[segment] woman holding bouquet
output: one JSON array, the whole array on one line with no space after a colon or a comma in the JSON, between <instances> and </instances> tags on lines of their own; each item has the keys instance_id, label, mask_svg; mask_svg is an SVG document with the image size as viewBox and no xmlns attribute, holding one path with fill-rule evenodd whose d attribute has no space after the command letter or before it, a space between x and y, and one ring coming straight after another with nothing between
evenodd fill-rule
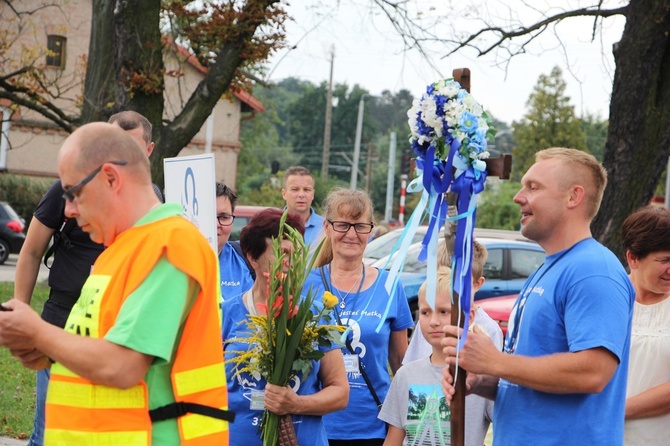
<instances>
[{"instance_id":1,"label":"woman holding bouquet","mask_svg":"<svg viewBox=\"0 0 670 446\"><path fill-rule=\"evenodd\" d=\"M340 301L336 309L340 324L347 326L346 345L342 350L350 388L350 403L345 410L323 416L330 445L381 445L386 435L386 425L376 417L390 385L388 363L394 373L401 365L407 346L407 329L414 325L402 285L398 285L392 301L387 312L390 297L384 286L388 273L363 264L363 254L373 227L373 204L364 191L336 188L328 194L323 207L325 240L316 262L316 268L309 277L306 286L321 287L332 292Z\"/></svg>"},{"instance_id":2,"label":"woman holding bouquet","mask_svg":"<svg viewBox=\"0 0 670 446\"><path fill-rule=\"evenodd\" d=\"M291 414L299 445L327 445L327 438L321 415L345 408L348 400L349 389L340 348L320 348L324 355L319 361L312 361L312 368L307 376L299 375L286 387L275 386L266 382L260 375L246 372L236 373L233 357L248 350L249 343L235 340L250 337L249 329L244 323L253 315L267 310L270 265L275 261L271 239L279 236L282 211L275 209L267 209L255 215L241 232L240 243L243 252L257 275L252 289L240 296L225 301L222 306L223 320L223 338L225 345L226 372L230 410L236 413L236 418L230 429L230 446L262 445L258 430L264 408L278 415ZM303 234L305 225L297 214L289 213L286 219L287 224ZM281 246L286 253L294 248L289 240L284 239Z\"/></svg>"}]
</instances>

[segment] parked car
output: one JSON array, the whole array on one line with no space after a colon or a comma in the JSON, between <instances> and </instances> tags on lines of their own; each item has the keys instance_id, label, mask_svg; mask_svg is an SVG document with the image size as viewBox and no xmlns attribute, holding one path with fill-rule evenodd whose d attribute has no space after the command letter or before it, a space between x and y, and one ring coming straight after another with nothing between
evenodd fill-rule
<instances>
[{"instance_id":1,"label":"parked car","mask_svg":"<svg viewBox=\"0 0 670 446\"><path fill-rule=\"evenodd\" d=\"M488 258L484 265L484 276L486 280L483 286L475 295L475 301L519 292L529 275L543 263L545 258L545 252L539 245L533 242L525 241L477 237L478 241L484 244L488 251ZM400 281L405 291L411 309L415 310L417 306L419 288L426 278L426 263L417 259L422 247L420 242L410 246L406 255L403 271L400 275ZM381 268L390 268L391 262L388 256L377 261L372 265Z\"/></svg>"},{"instance_id":2,"label":"parked car","mask_svg":"<svg viewBox=\"0 0 670 446\"><path fill-rule=\"evenodd\" d=\"M487 299L477 302L477 305L481 307L490 317L496 321L502 330L505 337L506 335L511 311L518 297L518 293L513 295L503 296Z\"/></svg>"},{"instance_id":3,"label":"parked car","mask_svg":"<svg viewBox=\"0 0 670 446\"><path fill-rule=\"evenodd\" d=\"M25 228L25 222L14 210L7 202L0 202L0 264L4 264L10 254L15 254L19 253L24 242L25 238L24 230Z\"/></svg>"},{"instance_id":4,"label":"parked car","mask_svg":"<svg viewBox=\"0 0 670 446\"><path fill-rule=\"evenodd\" d=\"M403 232L404 228L397 228L369 242L365 250L363 262L369 265L373 264L378 260L389 255L398 241ZM515 240L528 242L532 242L524 237L520 232L507 230L475 228L475 237L510 240ZM422 241L427 231L427 226L419 226L412 240L412 244Z\"/></svg>"},{"instance_id":5,"label":"parked car","mask_svg":"<svg viewBox=\"0 0 670 446\"><path fill-rule=\"evenodd\" d=\"M404 230L404 228L398 228L388 232L369 242L365 248L363 261L364 263L370 265L376 262L376 261L389 255L398 241ZM419 226L412 240L412 244L419 242L423 239L427 231L427 226Z\"/></svg>"},{"instance_id":6,"label":"parked car","mask_svg":"<svg viewBox=\"0 0 670 446\"><path fill-rule=\"evenodd\" d=\"M265 206L248 206L240 205L235 207L234 214L235 218L233 222L233 228L229 240L234 241L239 240L241 231L244 226L246 226L250 219L255 215L261 211L271 207Z\"/></svg>"}]
</instances>

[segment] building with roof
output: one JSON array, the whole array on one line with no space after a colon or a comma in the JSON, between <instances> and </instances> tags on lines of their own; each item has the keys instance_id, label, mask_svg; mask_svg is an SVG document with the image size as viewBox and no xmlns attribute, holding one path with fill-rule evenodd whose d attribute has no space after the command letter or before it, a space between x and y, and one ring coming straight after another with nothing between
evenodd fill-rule
<instances>
[{"instance_id":1,"label":"building with roof","mask_svg":"<svg viewBox=\"0 0 670 446\"><path fill-rule=\"evenodd\" d=\"M33 11L29 20L23 20L21 32L8 50L5 59L20 60L25 57L27 50L37 55L37 61L45 64L47 77L59 87L60 96L53 101L56 106L76 116L83 96L83 80L91 30L92 4L91 0L70 0L55 7L39 8L45 0L26 0L19 3L23 11ZM68 133L40 114L24 107L13 107L9 99L0 99L0 114L3 123L0 138L0 171L39 176L57 176L56 158L59 148ZM240 122L264 110L263 105L249 93L237 90L231 94L229 99L220 99L206 122L186 147L181 150L179 156L201 154L211 150L216 156L216 178L235 188L237 177L237 159L242 146L240 142ZM164 56L165 71L179 72L179 76L165 76L164 104L164 120L172 120L206 73L206 69L184 48L169 40ZM0 2L0 34L17 24L4 18L12 16L11 3ZM7 74L13 67L4 66L2 72Z\"/></svg>"}]
</instances>

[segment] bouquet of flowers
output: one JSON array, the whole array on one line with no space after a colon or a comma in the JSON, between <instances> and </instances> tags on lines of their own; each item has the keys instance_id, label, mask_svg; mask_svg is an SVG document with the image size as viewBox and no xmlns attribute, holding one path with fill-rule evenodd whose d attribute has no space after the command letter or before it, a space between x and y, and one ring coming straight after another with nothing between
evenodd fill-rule
<instances>
[{"instance_id":1,"label":"bouquet of flowers","mask_svg":"<svg viewBox=\"0 0 670 446\"><path fill-rule=\"evenodd\" d=\"M320 300L311 289L303 296L302 293L304 282L312 267L317 252L312 255L305 245L301 234L285 223L286 213L281 218L279 237L273 238L272 245L275 260L271 266L269 276L270 280L267 305L257 304L259 311L258 315L250 315L245 323L250 333L249 338L237 338L226 342L241 342L250 345L247 351L234 351L235 355L230 361L234 363L238 374L244 372L260 374L267 382L284 387L299 374L306 376L311 372L312 361L320 360L325 354L318 347L327 347L334 343L339 344L340 333L344 331L344 327L334 324L333 309L337 303L337 297L326 291ZM275 446L279 442L280 424L293 426L289 416L281 417L265 409L259 429L264 446ZM292 242L293 248L292 252L283 252L281 243L284 238Z\"/></svg>"},{"instance_id":2,"label":"bouquet of flowers","mask_svg":"<svg viewBox=\"0 0 670 446\"><path fill-rule=\"evenodd\" d=\"M487 137L495 136L495 129L489 125L490 117L472 95L453 79L449 78L429 85L423 95L414 101L407 113L411 133L409 141L416 155L417 177L407 188L408 193L422 191L422 197L409 220L401 240L412 240L425 211L428 215L429 222L419 259L427 261L427 301L432 307L436 290L435 278L437 267L437 243L440 228L448 221L457 220L458 226L455 236L455 250L453 254L454 288L462 299L467 322L471 289L470 275L472 256L471 248L476 215L477 194L483 191L486 178L486 159L491 155L487 150ZM387 278L387 290L393 290L392 284L397 280L408 244L402 245ZM447 204L444 196L448 191L458 195L456 205L458 216L447 218Z\"/></svg>"},{"instance_id":3,"label":"bouquet of flowers","mask_svg":"<svg viewBox=\"0 0 670 446\"><path fill-rule=\"evenodd\" d=\"M472 166L480 172L485 172L485 165L482 160L488 158L490 154L487 150L487 136L495 136L495 130L488 125L490 118L473 96L461 87L459 83L450 78L435 83L428 86L424 95L419 99L415 99L412 108L407 112L411 135L409 141L415 153L425 160L431 147L436 158L446 162L451 155L458 157L465 166Z\"/></svg>"}]
</instances>

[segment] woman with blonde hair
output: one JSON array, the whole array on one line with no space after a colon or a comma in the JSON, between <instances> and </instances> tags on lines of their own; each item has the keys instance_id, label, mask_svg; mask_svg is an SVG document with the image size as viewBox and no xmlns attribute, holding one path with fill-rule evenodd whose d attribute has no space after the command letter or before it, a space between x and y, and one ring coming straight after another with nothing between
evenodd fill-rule
<instances>
[{"instance_id":1,"label":"woman with blonde hair","mask_svg":"<svg viewBox=\"0 0 670 446\"><path fill-rule=\"evenodd\" d=\"M330 445L382 445L386 434L386 425L376 416L390 386L389 365L393 374L400 367L407 347L407 329L414 325L402 285L398 285L391 297L384 287L388 272L363 264L363 255L370 234L374 227L372 202L364 191L336 188L329 193L322 207L324 215L324 243L316 261L316 267L309 278L307 286L329 290L338 298L337 316L341 324L346 326L346 346L342 349L350 388L349 404L345 410L323 416Z\"/></svg>"}]
</instances>

